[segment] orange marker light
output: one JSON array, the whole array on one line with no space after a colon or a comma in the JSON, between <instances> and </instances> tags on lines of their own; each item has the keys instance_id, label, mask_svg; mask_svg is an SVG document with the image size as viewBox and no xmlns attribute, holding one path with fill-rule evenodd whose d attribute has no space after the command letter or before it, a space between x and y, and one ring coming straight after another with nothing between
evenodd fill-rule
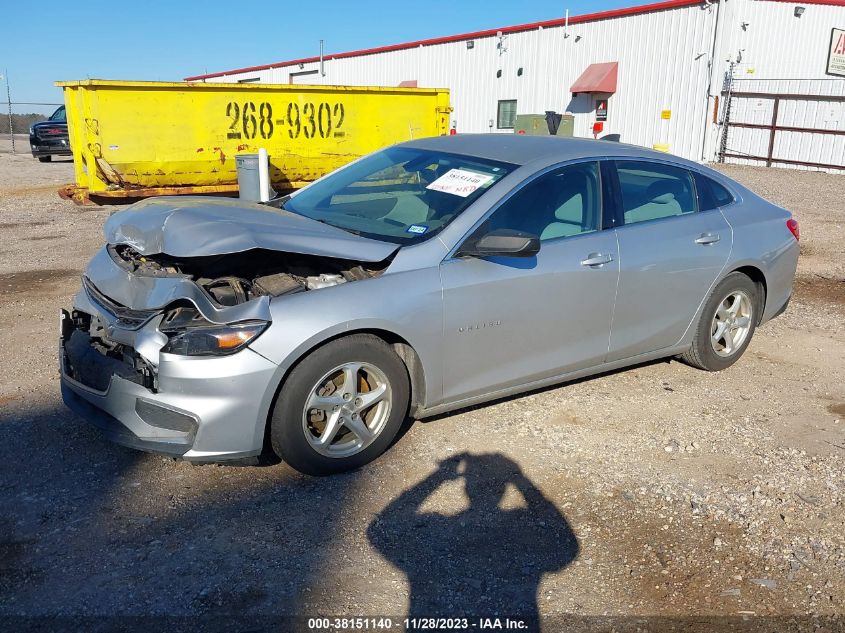
<instances>
[{"instance_id":1,"label":"orange marker light","mask_svg":"<svg viewBox=\"0 0 845 633\"><path fill-rule=\"evenodd\" d=\"M251 330L238 330L213 335L217 342L219 349L233 349L245 343L251 339L255 332Z\"/></svg>"}]
</instances>

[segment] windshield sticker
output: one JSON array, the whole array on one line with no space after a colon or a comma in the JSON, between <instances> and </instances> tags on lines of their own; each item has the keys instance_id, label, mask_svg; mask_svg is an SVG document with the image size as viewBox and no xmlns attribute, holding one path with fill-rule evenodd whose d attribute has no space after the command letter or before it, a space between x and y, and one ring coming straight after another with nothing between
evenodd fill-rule
<instances>
[{"instance_id":1,"label":"windshield sticker","mask_svg":"<svg viewBox=\"0 0 845 633\"><path fill-rule=\"evenodd\" d=\"M410 226L406 230L406 232L416 234L423 234L427 231L429 227L422 225L417 225L415 224Z\"/></svg>"},{"instance_id":2,"label":"windshield sticker","mask_svg":"<svg viewBox=\"0 0 845 633\"><path fill-rule=\"evenodd\" d=\"M425 188L462 197L467 197L480 188L491 182L495 176L482 174L466 170L458 169L451 169L442 176L438 178Z\"/></svg>"}]
</instances>

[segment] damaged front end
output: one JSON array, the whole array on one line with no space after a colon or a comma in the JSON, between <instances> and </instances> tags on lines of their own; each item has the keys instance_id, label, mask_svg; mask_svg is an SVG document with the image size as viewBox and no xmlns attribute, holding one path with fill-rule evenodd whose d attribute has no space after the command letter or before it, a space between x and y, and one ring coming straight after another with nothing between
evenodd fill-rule
<instances>
[{"instance_id":1,"label":"damaged front end","mask_svg":"<svg viewBox=\"0 0 845 633\"><path fill-rule=\"evenodd\" d=\"M86 291L97 303L104 306L113 314L129 311L152 318L160 315L155 328L168 339L160 351L188 356L233 354L247 345L265 330L270 320L268 309L270 299L376 277L384 271L387 262L369 263L314 256L258 250L222 255L180 258L164 255L143 256L128 245L109 246L106 250L112 261L133 279L155 280L158 284L177 281L184 294L153 314L118 306L109 298L100 299L103 295L90 280L85 280ZM128 329L137 329L139 324L126 323Z\"/></svg>"},{"instance_id":2,"label":"damaged front end","mask_svg":"<svg viewBox=\"0 0 845 633\"><path fill-rule=\"evenodd\" d=\"M61 310L61 335L63 358L63 371L68 377L93 390L100 392L106 392L114 375L144 387L153 393L158 392L156 368L148 361L138 354L132 346L114 341L107 335L104 324L98 315L92 315L75 309L70 312Z\"/></svg>"},{"instance_id":3,"label":"damaged front end","mask_svg":"<svg viewBox=\"0 0 845 633\"><path fill-rule=\"evenodd\" d=\"M257 250L224 255L178 258L166 255L143 256L128 245L107 245L89 266L74 310L63 318L63 338L69 376L91 389L106 391L113 375L143 386L155 393L158 389L157 369L161 353L188 356L227 356L240 351L263 332L270 324L269 299L297 294L376 277L384 271L387 262L370 263L296 254Z\"/></svg>"},{"instance_id":4,"label":"damaged front end","mask_svg":"<svg viewBox=\"0 0 845 633\"><path fill-rule=\"evenodd\" d=\"M286 253L258 249L241 253L181 258L164 255L144 256L129 245L108 246L108 253L120 267L132 274L156 278L181 278L190 279L221 307L236 306L261 297L276 297L311 290L316 290L352 281L364 280L380 275L385 269L387 262L368 263L320 256Z\"/></svg>"},{"instance_id":5,"label":"damaged front end","mask_svg":"<svg viewBox=\"0 0 845 633\"><path fill-rule=\"evenodd\" d=\"M154 231L152 218L132 209L113 215L105 227L109 243L95 255L86 270L72 312L62 311L61 350L62 389L67 405L102 427L117 443L192 459L225 459L257 454L261 448L261 402L277 366L248 347L271 325L270 301L378 277L387 267L395 249L306 219L282 218L283 232L261 214L277 215L271 212L240 209L239 223L231 223L229 206L212 201L207 205L190 204L179 214L169 205L145 205L152 217L158 212L159 229ZM220 239L219 248L203 237L203 229L210 221ZM350 258L359 239L364 259ZM214 216L227 212L227 221L214 221ZM243 223L250 215L259 217L261 222ZM220 233L220 222L228 223L229 232Z\"/></svg>"}]
</instances>

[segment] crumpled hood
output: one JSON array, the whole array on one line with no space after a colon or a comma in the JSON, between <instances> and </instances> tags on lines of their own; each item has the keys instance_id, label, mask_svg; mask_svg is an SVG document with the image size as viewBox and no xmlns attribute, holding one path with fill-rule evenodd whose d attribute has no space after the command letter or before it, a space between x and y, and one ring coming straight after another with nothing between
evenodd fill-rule
<instances>
[{"instance_id":1,"label":"crumpled hood","mask_svg":"<svg viewBox=\"0 0 845 633\"><path fill-rule=\"evenodd\" d=\"M365 238L293 213L245 201L194 196L190 197L163 197L147 199L112 215L104 224L104 234L108 243L128 245L143 255L165 254L174 257L195 257L236 253L256 248L369 262L383 261L398 249L397 245Z\"/></svg>"}]
</instances>

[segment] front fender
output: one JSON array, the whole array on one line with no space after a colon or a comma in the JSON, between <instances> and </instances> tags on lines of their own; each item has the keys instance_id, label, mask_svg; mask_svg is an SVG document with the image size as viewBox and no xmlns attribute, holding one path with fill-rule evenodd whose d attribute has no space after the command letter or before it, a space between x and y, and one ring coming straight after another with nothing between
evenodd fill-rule
<instances>
[{"instance_id":1,"label":"front fender","mask_svg":"<svg viewBox=\"0 0 845 633\"><path fill-rule=\"evenodd\" d=\"M442 295L438 270L434 267L397 273L363 281L349 282L328 288L279 297L271 301L272 325L249 347L278 365L262 404L262 409L269 416L277 392L290 369L311 350L334 338L359 331L372 330L386 331L405 340L418 354L425 378L426 402L436 401L442 394Z\"/></svg>"}]
</instances>

